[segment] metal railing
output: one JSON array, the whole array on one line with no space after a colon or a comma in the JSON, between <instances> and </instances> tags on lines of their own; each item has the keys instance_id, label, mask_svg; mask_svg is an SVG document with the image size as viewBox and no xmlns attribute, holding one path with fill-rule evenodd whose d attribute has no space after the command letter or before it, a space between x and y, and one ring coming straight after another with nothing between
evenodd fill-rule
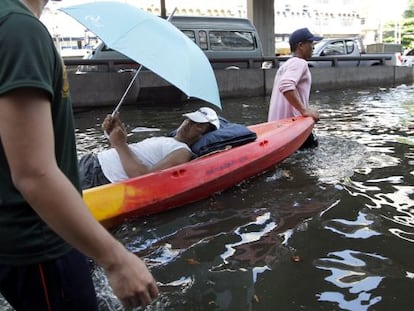
<instances>
[{"instance_id":1,"label":"metal railing","mask_svg":"<svg viewBox=\"0 0 414 311\"><path fill-rule=\"evenodd\" d=\"M243 58L214 58L210 59L210 62L215 69L222 68L226 68L233 66L240 68L262 68L263 63L270 64L265 68L276 68L283 62L288 60L291 56L279 56L275 57ZM118 71L120 67L124 66L131 69L140 67L138 63L129 60L109 59L104 60L90 59L65 59L64 61L66 66L70 67L83 68L80 66L103 66L99 68L106 68L106 70L99 69L99 71ZM337 67L339 62L358 61L379 61L378 65L386 65L386 61L392 60L392 56L365 56L364 55L357 57L335 57L333 56L313 57L308 61L326 62L330 62L332 67Z\"/></svg>"}]
</instances>

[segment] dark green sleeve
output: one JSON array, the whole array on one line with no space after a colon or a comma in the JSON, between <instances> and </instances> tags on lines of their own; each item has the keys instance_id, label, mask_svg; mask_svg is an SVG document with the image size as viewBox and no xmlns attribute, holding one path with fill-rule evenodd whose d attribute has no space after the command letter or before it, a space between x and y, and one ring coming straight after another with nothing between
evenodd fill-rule
<instances>
[{"instance_id":1,"label":"dark green sleeve","mask_svg":"<svg viewBox=\"0 0 414 311\"><path fill-rule=\"evenodd\" d=\"M51 63L55 58L50 56L54 53L53 46L47 45L45 46L41 43L50 42L50 38L47 29L32 16L25 14L14 13L14 18L5 18L0 25L0 58L1 62L0 71L0 94L3 94L14 89L24 87L33 87L42 89L49 93L53 99L53 70L56 66Z\"/></svg>"}]
</instances>

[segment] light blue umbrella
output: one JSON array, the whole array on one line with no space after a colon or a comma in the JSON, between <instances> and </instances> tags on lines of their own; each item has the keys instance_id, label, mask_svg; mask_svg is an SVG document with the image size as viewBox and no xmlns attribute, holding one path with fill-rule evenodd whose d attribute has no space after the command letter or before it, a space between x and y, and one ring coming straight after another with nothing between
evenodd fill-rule
<instances>
[{"instance_id":1,"label":"light blue umbrella","mask_svg":"<svg viewBox=\"0 0 414 311\"><path fill-rule=\"evenodd\" d=\"M107 46L127 56L147 68L178 88L188 96L204 100L221 108L219 93L216 79L210 63L206 56L196 44L172 24L163 19L129 4L118 2L108 2L93 2L59 9L72 17L103 40Z\"/></svg>"}]
</instances>

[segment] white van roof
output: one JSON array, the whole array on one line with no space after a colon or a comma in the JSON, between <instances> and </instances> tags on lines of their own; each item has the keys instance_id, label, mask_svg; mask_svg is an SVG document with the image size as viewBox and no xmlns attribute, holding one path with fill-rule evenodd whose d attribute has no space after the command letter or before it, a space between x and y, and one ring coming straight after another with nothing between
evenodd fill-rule
<instances>
[{"instance_id":1,"label":"white van roof","mask_svg":"<svg viewBox=\"0 0 414 311\"><path fill-rule=\"evenodd\" d=\"M188 29L209 29L213 30L215 29L226 30L249 31L255 30L254 26L249 20L244 18L222 17L193 16L172 16L171 22L179 28L184 29L188 27Z\"/></svg>"}]
</instances>

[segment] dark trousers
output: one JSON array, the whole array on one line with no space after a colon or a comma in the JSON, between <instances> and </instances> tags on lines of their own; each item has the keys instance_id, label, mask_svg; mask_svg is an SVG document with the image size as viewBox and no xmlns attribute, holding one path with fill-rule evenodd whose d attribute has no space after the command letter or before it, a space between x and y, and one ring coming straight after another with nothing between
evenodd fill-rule
<instances>
[{"instance_id":1,"label":"dark trousers","mask_svg":"<svg viewBox=\"0 0 414 311\"><path fill-rule=\"evenodd\" d=\"M97 157L96 155L91 153L92 154L87 154L81 157L78 164L79 168L79 174L81 186L82 190L110 183L103 173Z\"/></svg>"},{"instance_id":2,"label":"dark trousers","mask_svg":"<svg viewBox=\"0 0 414 311\"><path fill-rule=\"evenodd\" d=\"M319 144L317 136L313 133L311 133L306 140L302 145L300 148L301 150L306 149L316 148Z\"/></svg>"},{"instance_id":3,"label":"dark trousers","mask_svg":"<svg viewBox=\"0 0 414 311\"><path fill-rule=\"evenodd\" d=\"M0 265L0 292L13 308L18 311L97 311L98 307L96 295L90 272L90 267L86 257L77 251L73 250L65 255L57 259L37 264L25 265L20 266Z\"/></svg>"}]
</instances>

